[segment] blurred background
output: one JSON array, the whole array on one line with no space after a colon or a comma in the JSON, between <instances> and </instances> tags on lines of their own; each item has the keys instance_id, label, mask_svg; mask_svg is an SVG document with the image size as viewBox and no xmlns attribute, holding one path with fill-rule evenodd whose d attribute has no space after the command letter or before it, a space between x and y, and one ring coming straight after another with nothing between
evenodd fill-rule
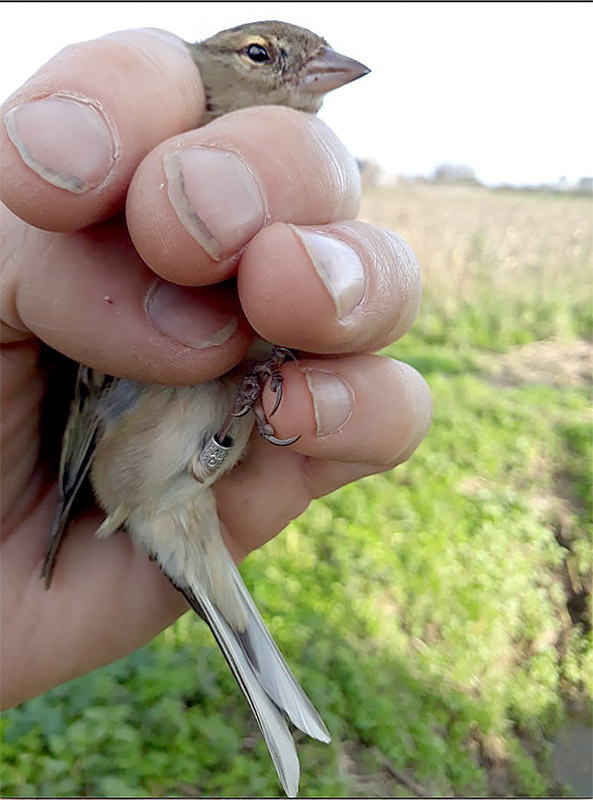
<instances>
[{"instance_id":1,"label":"blurred background","mask_svg":"<svg viewBox=\"0 0 593 800\"><path fill-rule=\"evenodd\" d=\"M408 464L317 501L276 540L248 559L241 570L277 642L333 733L331 746L301 740L302 796L591 796L593 665L591 641L591 448L593 188L593 115L590 99L592 5L571 3L154 3L2 3L0 95L5 98L64 45L127 27L162 26L191 41L248 20L277 18L310 27L339 50L369 65L373 74L328 97L321 114L359 159L364 188L360 219L398 231L412 245L423 271L424 303L412 331L387 352L422 371L434 392L435 419L429 436ZM3 796L109 796L276 795L280 789L257 728L205 626L187 615L141 651L7 712L2 719Z\"/></svg>"}]
</instances>

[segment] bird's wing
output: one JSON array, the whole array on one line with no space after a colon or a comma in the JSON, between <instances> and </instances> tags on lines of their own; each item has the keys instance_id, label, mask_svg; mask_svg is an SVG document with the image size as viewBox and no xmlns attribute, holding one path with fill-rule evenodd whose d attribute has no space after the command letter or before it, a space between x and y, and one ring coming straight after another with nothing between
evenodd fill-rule
<instances>
[{"instance_id":1,"label":"bird's wing","mask_svg":"<svg viewBox=\"0 0 593 800\"><path fill-rule=\"evenodd\" d=\"M61 456L59 480L60 498L40 576L45 579L46 588L50 585L58 551L66 531L74 501L87 475L93 459L98 435L102 425L98 410L99 405L111 390L116 379L81 364L78 371L75 392L63 440Z\"/></svg>"},{"instance_id":2,"label":"bird's wing","mask_svg":"<svg viewBox=\"0 0 593 800\"><path fill-rule=\"evenodd\" d=\"M208 624L235 678L248 701L265 740L281 783L287 796L293 797L297 796L300 771L299 763L294 742L285 719L277 705L264 689L251 661L247 656L238 634L234 631L208 596L197 587L191 588L176 586L184 595L190 605Z\"/></svg>"}]
</instances>

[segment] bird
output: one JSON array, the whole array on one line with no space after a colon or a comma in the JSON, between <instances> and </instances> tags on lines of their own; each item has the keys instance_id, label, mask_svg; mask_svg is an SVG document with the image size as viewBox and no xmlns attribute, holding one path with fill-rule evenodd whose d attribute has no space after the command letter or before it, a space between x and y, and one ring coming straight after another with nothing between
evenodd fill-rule
<instances>
[{"instance_id":1,"label":"bird","mask_svg":"<svg viewBox=\"0 0 593 800\"><path fill-rule=\"evenodd\" d=\"M267 381L276 393L275 411L282 398L282 376L278 367L295 353L257 338L242 364L228 375L194 386L167 386L114 377L80 363L62 445L59 472L59 502L41 573L49 589L58 553L83 487L90 482L97 502L106 515L96 534L104 538L123 528L142 551L155 560L192 609L208 624L260 727L285 794L297 796L300 773L298 755L287 721L313 738L325 743L332 741L328 729L292 673L268 631L222 539L213 484L239 462L245 453L254 425L271 444L289 447L298 437L280 440L262 409L261 393ZM235 26L196 43L185 42L200 72L206 95L206 107L199 126L237 109L260 105L284 105L313 115L319 110L325 94L370 72L362 63L334 51L322 37L295 25L277 21L264 21Z\"/></svg>"}]
</instances>

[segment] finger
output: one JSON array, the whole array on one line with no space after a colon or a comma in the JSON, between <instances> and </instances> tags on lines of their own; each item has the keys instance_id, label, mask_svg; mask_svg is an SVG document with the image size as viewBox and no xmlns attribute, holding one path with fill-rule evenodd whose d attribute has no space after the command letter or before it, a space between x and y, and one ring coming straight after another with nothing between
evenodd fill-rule
<instances>
[{"instance_id":1,"label":"finger","mask_svg":"<svg viewBox=\"0 0 593 800\"><path fill-rule=\"evenodd\" d=\"M330 129L315 117L286 108L268 106L244 109L225 116L200 129L173 138L152 151L136 171L128 194L126 213L131 236L138 251L153 270L168 280L191 285L213 282L229 277L235 267L238 253L263 226L278 220L307 225L320 224L353 216L359 206L360 180L356 163Z\"/></svg>"},{"instance_id":2,"label":"finger","mask_svg":"<svg viewBox=\"0 0 593 800\"><path fill-rule=\"evenodd\" d=\"M3 201L14 213L33 225L53 231L75 230L113 215L121 210L132 174L141 160L156 144L173 135L197 125L206 102L199 74L188 49L181 39L164 31L147 29L121 32L67 47L35 73L3 106L0 139L3 166L0 186Z\"/></svg>"},{"instance_id":3,"label":"finger","mask_svg":"<svg viewBox=\"0 0 593 800\"><path fill-rule=\"evenodd\" d=\"M395 234L361 222L341 222L312 228L282 224L276 224L262 230L246 248L239 265L238 288L243 309L252 326L263 339L289 347L315 353L345 353L378 350L400 337L408 330L416 316L421 300L421 277L415 257L406 243Z\"/></svg>"},{"instance_id":4,"label":"finger","mask_svg":"<svg viewBox=\"0 0 593 800\"><path fill-rule=\"evenodd\" d=\"M2 411L2 423L0 427L0 471L2 491L2 537L28 513L40 496L40 476L38 468L38 440L41 422L40 411L46 387L39 369L39 346L35 340L2 345L2 379L0 383L0 403Z\"/></svg>"},{"instance_id":5,"label":"finger","mask_svg":"<svg viewBox=\"0 0 593 800\"><path fill-rule=\"evenodd\" d=\"M60 553L51 587L48 592L39 577L47 536L55 509L55 493L48 493L37 507L28 528L15 529L3 546L1 563L3 592L2 617L2 634L11 645L3 648L2 670L2 707L11 706L114 660L143 645L187 609L186 603L153 562L134 547L129 537L122 533L114 536L109 541L99 540L94 534L100 520L100 514L90 513L75 521Z\"/></svg>"},{"instance_id":6,"label":"finger","mask_svg":"<svg viewBox=\"0 0 593 800\"><path fill-rule=\"evenodd\" d=\"M363 355L333 359L309 359L282 367L285 386L282 401L272 420L278 436L284 439L301 433L298 443L286 448L274 447L255 435L245 460L230 474L217 482L216 487L221 517L232 539L233 555L241 557L270 538L304 510L312 499L327 493L352 480L390 468L406 460L420 443L430 424L432 407L429 389L423 378L409 365L381 356ZM267 388L263 399L267 413L274 406L274 394Z\"/></svg>"},{"instance_id":7,"label":"finger","mask_svg":"<svg viewBox=\"0 0 593 800\"><path fill-rule=\"evenodd\" d=\"M253 334L240 309L235 287L229 284L202 288L186 288L160 281L141 261L129 240L121 218L71 234L56 234L32 228L4 208L2 217L3 249L6 259L3 271L2 318L5 325L5 341L25 340L33 335L73 359L111 374L142 380L174 384L196 383L218 376L234 366L248 350Z\"/></svg>"},{"instance_id":8,"label":"finger","mask_svg":"<svg viewBox=\"0 0 593 800\"><path fill-rule=\"evenodd\" d=\"M408 454L423 438L429 426L432 410L429 389L423 377L409 365L384 356L366 354L333 359L305 359L283 365L282 372L284 380L282 402L273 417L273 424L279 438L287 438L300 434L301 439L291 448L303 455L346 462L361 462L384 467L398 464L402 453ZM262 398L265 412L269 415L275 403L275 395L267 385Z\"/></svg>"}]
</instances>

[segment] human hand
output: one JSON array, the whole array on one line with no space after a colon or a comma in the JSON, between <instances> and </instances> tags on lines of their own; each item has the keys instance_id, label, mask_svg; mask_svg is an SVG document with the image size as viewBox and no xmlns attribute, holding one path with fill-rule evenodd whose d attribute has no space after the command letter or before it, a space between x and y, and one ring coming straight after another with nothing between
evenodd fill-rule
<instances>
[{"instance_id":1,"label":"human hand","mask_svg":"<svg viewBox=\"0 0 593 800\"><path fill-rule=\"evenodd\" d=\"M40 458L40 415L46 380L39 361L40 342L106 373L166 384L195 384L225 373L244 357L255 331L267 340L311 354L283 367L285 393L273 425L281 437L303 434L292 448L276 449L255 436L245 461L216 484L219 509L229 548L237 560L275 535L313 499L362 476L387 469L409 457L429 425L430 401L425 382L409 366L370 354L404 334L416 314L421 286L415 262L406 246L392 234L351 220L358 206L359 182L355 164L334 135L320 120L284 108L244 109L195 131L205 103L200 77L184 43L163 31L123 32L65 49L4 104L3 113L29 101L60 95L14 114L12 133L23 137L19 153L2 125L2 187L4 235L2 461L3 515L2 600L3 634L11 645L3 647L3 704L11 705L114 659L142 645L184 610L186 605L157 568L122 535L103 542L93 536L101 517L94 508L72 523L49 594L38 577L57 498L56 476ZM214 261L190 234L168 199L163 162L165 154L199 146L235 153L242 159L188 161L188 182L223 243L222 260ZM320 268L333 241L341 271ZM248 176L254 176L265 200L261 208Z\"/></svg>"}]
</instances>

